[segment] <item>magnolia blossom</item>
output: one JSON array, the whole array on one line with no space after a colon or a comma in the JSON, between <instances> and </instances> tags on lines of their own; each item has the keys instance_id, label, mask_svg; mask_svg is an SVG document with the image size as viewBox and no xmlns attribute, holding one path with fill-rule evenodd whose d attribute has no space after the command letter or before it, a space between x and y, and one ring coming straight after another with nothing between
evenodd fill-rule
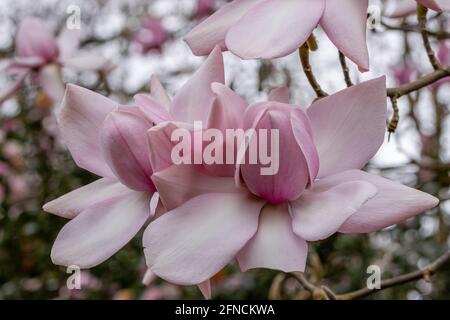
<instances>
[{"instance_id":1,"label":"magnolia blossom","mask_svg":"<svg viewBox=\"0 0 450 320\"><path fill-rule=\"evenodd\" d=\"M151 162L157 155L150 152L146 132L156 124L171 120L189 124L205 118L203 113L213 106L214 94L210 88L212 83L224 83L223 59L218 47L204 63L194 76L186 83L173 100L169 97L156 77L151 78L151 95L137 94L133 106L124 106L89 90L73 85L68 84L58 120L62 137L78 166L103 178L65 195L44 205L45 211L71 220L60 232L53 246L51 255L53 263L65 266L76 265L82 268L91 268L103 262L114 254L135 236L145 223L163 214L166 210L157 201L156 190L152 181L153 167ZM209 282L198 284L205 296L209 297ZM203 109L196 109L201 104ZM152 276L148 273L146 279Z\"/></svg>"},{"instance_id":2,"label":"magnolia blossom","mask_svg":"<svg viewBox=\"0 0 450 320\"><path fill-rule=\"evenodd\" d=\"M169 36L167 30L163 26L160 21L152 17L148 16L143 19L141 28L133 34L133 40L139 47L142 53L146 54L152 50L156 50L160 52L162 49L162 45L168 40Z\"/></svg>"},{"instance_id":3,"label":"magnolia blossom","mask_svg":"<svg viewBox=\"0 0 450 320\"><path fill-rule=\"evenodd\" d=\"M268 59L286 56L300 47L308 38L319 23L331 40L341 52L358 65L361 70L366 71L369 67L369 60L366 42L366 32L368 0L348 0L344 1L326 0L235 0L220 9L215 13L188 33L185 39L196 56L208 54L217 45L221 45L222 49L227 49L244 59L263 58Z\"/></svg>"},{"instance_id":4,"label":"magnolia blossom","mask_svg":"<svg viewBox=\"0 0 450 320\"><path fill-rule=\"evenodd\" d=\"M398 18L407 16L416 13L417 8L417 4L420 4L430 9L438 12L445 11L450 11L450 0L416 0L418 1L412 0L396 0L390 2L390 6L386 9L385 16L392 18Z\"/></svg>"},{"instance_id":5,"label":"magnolia blossom","mask_svg":"<svg viewBox=\"0 0 450 320\"><path fill-rule=\"evenodd\" d=\"M64 29L56 39L43 21L33 17L27 17L19 25L16 37L16 56L11 60L6 69L9 75L13 77L14 81L0 91L0 104L7 99L14 95L20 88L27 77L31 75L34 82L42 87L51 98L55 101L60 101L64 93L64 85L61 78L61 67L63 66L80 70L86 70L105 71L111 68L109 61L97 54L83 53L78 52L78 47L80 42L78 30Z\"/></svg>"},{"instance_id":6,"label":"magnolia blossom","mask_svg":"<svg viewBox=\"0 0 450 320\"><path fill-rule=\"evenodd\" d=\"M381 77L352 87L317 101L308 110L289 103L287 87L272 91L269 101L249 105L233 92L213 83L216 94L215 105L207 120L215 128L278 129L280 138L279 171L274 175L260 175L260 164L244 164L238 156L235 173L216 172L192 165L167 165L172 143L169 128L182 125L174 122L162 123L148 132L153 158L151 163L166 163L165 170L155 170L152 178L167 212L147 227L143 241L147 265L158 276L168 281L183 285L198 284L211 278L236 257L243 271L254 268L268 268L289 272L305 270L308 249L307 242L325 239L337 232L348 233L363 233L372 232L403 221L437 205L438 200L433 196L360 170L377 151L384 140L387 108L385 78Z\"/></svg>"}]
</instances>

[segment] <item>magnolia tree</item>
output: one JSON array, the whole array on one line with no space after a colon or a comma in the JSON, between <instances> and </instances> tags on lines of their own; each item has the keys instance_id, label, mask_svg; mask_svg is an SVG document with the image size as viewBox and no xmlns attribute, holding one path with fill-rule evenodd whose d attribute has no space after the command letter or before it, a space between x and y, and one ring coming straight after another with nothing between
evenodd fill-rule
<instances>
[{"instance_id":1,"label":"magnolia tree","mask_svg":"<svg viewBox=\"0 0 450 320\"><path fill-rule=\"evenodd\" d=\"M0 113L0 200L0 298L32 297L146 299L215 297L291 299L448 298L448 281L450 208L448 204L450 158L448 121L450 65L449 1L287 0L235 0L231 1L155 0L96 2L95 1L46 1L30 4L24 1L3 1L2 9Z\"/></svg>"}]
</instances>

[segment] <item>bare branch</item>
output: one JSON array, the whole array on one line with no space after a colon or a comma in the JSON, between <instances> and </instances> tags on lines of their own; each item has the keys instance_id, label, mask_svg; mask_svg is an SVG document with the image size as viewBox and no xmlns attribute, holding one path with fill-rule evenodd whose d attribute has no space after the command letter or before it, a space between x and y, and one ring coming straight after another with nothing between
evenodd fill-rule
<instances>
[{"instance_id":1,"label":"bare branch","mask_svg":"<svg viewBox=\"0 0 450 320\"><path fill-rule=\"evenodd\" d=\"M440 269L444 267L450 263L450 250L449 250L436 260L432 263L425 267L419 270L382 281L380 289L375 289L363 288L349 293L338 295L338 299L343 300L350 300L359 299L367 296L375 292L385 289L389 288L423 278L428 281L430 280L430 276L434 274Z\"/></svg>"}]
</instances>

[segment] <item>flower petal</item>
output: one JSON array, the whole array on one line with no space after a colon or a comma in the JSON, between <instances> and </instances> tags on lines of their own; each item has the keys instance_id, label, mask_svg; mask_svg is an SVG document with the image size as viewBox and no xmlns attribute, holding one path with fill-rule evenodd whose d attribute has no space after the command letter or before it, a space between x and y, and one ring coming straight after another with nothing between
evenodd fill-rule
<instances>
[{"instance_id":1,"label":"flower petal","mask_svg":"<svg viewBox=\"0 0 450 320\"><path fill-rule=\"evenodd\" d=\"M424 6L428 8L438 12L443 11L449 11L450 9L450 1L448 0L416 0Z\"/></svg>"},{"instance_id":2,"label":"flower petal","mask_svg":"<svg viewBox=\"0 0 450 320\"><path fill-rule=\"evenodd\" d=\"M293 52L307 40L318 23L324 11L324 0L318 0L312 1L308 0L265 0L252 9L230 28L227 34L225 42L229 50L240 57L246 59L253 59L258 58L269 59L281 57L285 56Z\"/></svg>"},{"instance_id":3,"label":"flower petal","mask_svg":"<svg viewBox=\"0 0 450 320\"><path fill-rule=\"evenodd\" d=\"M65 87L61 77L61 71L59 66L55 64L50 64L40 69L38 79L39 84L41 85L44 90L53 101L59 103L62 99L64 95Z\"/></svg>"},{"instance_id":4,"label":"flower petal","mask_svg":"<svg viewBox=\"0 0 450 320\"><path fill-rule=\"evenodd\" d=\"M245 100L244 100L232 90L221 83L213 83L211 86L212 93L216 94L217 98L212 106L207 124L207 128L213 128L222 130L224 134L226 129L233 129L242 128L243 124L242 121L242 117L248 104Z\"/></svg>"},{"instance_id":5,"label":"flower petal","mask_svg":"<svg viewBox=\"0 0 450 320\"><path fill-rule=\"evenodd\" d=\"M180 206L189 200L203 194L212 193L235 193L242 192L242 189L236 187L233 178L224 177L210 176L200 172L193 167L180 165L174 165L164 170L156 173L152 177L152 178L160 195L160 198L167 210L171 210Z\"/></svg>"},{"instance_id":6,"label":"flower petal","mask_svg":"<svg viewBox=\"0 0 450 320\"><path fill-rule=\"evenodd\" d=\"M61 110L58 119L62 137L69 149L77 165L82 168L104 177L115 177L104 160L100 142L99 129L107 115L117 107L117 104L111 100L101 95L87 89L82 88L75 85L69 84L66 88L66 92L62 102Z\"/></svg>"},{"instance_id":7,"label":"flower petal","mask_svg":"<svg viewBox=\"0 0 450 320\"><path fill-rule=\"evenodd\" d=\"M319 100L308 109L307 113L311 121L314 138L319 153L320 165L319 178L350 169L361 169L378 150L384 140L386 125L387 110L385 76L377 79L365 82Z\"/></svg>"},{"instance_id":8,"label":"flower petal","mask_svg":"<svg viewBox=\"0 0 450 320\"><path fill-rule=\"evenodd\" d=\"M120 196L101 202L83 211L79 215L64 226L58 236L52 248L51 257L54 264L65 266L76 265L83 269L91 268L105 261L118 251L132 239L150 217L150 210L149 205L151 193L142 193L134 192L132 193Z\"/></svg>"},{"instance_id":9,"label":"flower petal","mask_svg":"<svg viewBox=\"0 0 450 320\"><path fill-rule=\"evenodd\" d=\"M258 218L263 202L244 194L207 194L195 198L187 202L182 206L165 214L149 225L144 234L144 245L147 264L156 275L170 282L183 285L193 285L201 283L209 279L218 272L232 260L237 253L256 232L258 223Z\"/></svg>"},{"instance_id":10,"label":"flower petal","mask_svg":"<svg viewBox=\"0 0 450 320\"><path fill-rule=\"evenodd\" d=\"M80 43L80 29L70 29L66 27L60 33L57 40L60 52L60 57L64 59L65 58L69 58L75 56L79 47Z\"/></svg>"},{"instance_id":11,"label":"flower petal","mask_svg":"<svg viewBox=\"0 0 450 320\"><path fill-rule=\"evenodd\" d=\"M192 77L181 89L174 100L171 112L173 120L182 121L189 123L196 121L201 121L206 122L212 104L214 100L215 96L211 89L211 84L215 82L224 83L224 65L222 53L218 47L216 47L202 65Z\"/></svg>"},{"instance_id":12,"label":"flower petal","mask_svg":"<svg viewBox=\"0 0 450 320\"><path fill-rule=\"evenodd\" d=\"M134 100L136 104L145 115L146 115L147 119L156 124L158 124L162 122L171 120L171 117L168 111L156 100L151 96L143 94L138 94L134 96Z\"/></svg>"},{"instance_id":13,"label":"flower petal","mask_svg":"<svg viewBox=\"0 0 450 320\"><path fill-rule=\"evenodd\" d=\"M219 10L194 28L186 35L185 40L188 44L195 55L208 55L218 44L225 50L225 45L224 41L229 28L234 25L253 7L263 0L235 0L225 5Z\"/></svg>"},{"instance_id":14,"label":"flower petal","mask_svg":"<svg viewBox=\"0 0 450 320\"><path fill-rule=\"evenodd\" d=\"M400 223L416 215L434 207L438 204L439 200L431 195L375 175L370 174L359 170L350 170L323 179L315 183L314 188L316 191L326 190L345 181L366 181L375 186L378 190L377 195L368 201L353 215L343 224L339 231L346 233L366 233L376 231L392 225Z\"/></svg>"},{"instance_id":15,"label":"flower petal","mask_svg":"<svg viewBox=\"0 0 450 320\"><path fill-rule=\"evenodd\" d=\"M162 84L157 76L153 75L151 78L150 85L150 92L152 97L158 101L161 106L163 106L168 112L171 108L172 102L170 98Z\"/></svg>"},{"instance_id":16,"label":"flower petal","mask_svg":"<svg viewBox=\"0 0 450 320\"><path fill-rule=\"evenodd\" d=\"M369 58L366 40L367 17L368 5L368 0L350 0L346 1L332 0L326 0L325 10L322 18L320 24L330 39L343 54L355 63L356 63L361 71L367 71L369 68Z\"/></svg>"},{"instance_id":17,"label":"flower petal","mask_svg":"<svg viewBox=\"0 0 450 320\"><path fill-rule=\"evenodd\" d=\"M310 181L309 168L302 149L295 138L291 124L291 119L292 113L295 109L290 105L273 102L255 104L249 107L244 117L245 129L251 129L249 126L255 118L253 114L257 114L256 110L261 109L266 111L254 128L255 132L254 136L250 139L250 145L247 149L247 155L245 163L240 166L242 177L251 192L275 204L298 198ZM269 164L262 164L261 160L265 153L270 153ZM267 151L263 153L261 148L256 149L255 145L265 145L267 146ZM258 156L258 161L251 160L254 156ZM272 168L263 173L261 170ZM265 129L268 136L263 135Z\"/></svg>"},{"instance_id":18,"label":"flower petal","mask_svg":"<svg viewBox=\"0 0 450 320\"><path fill-rule=\"evenodd\" d=\"M26 17L19 25L16 37L16 51L19 56L26 57L30 57L34 56L44 58L48 63L59 55L57 43L52 33L48 28L44 21L33 17Z\"/></svg>"},{"instance_id":19,"label":"flower petal","mask_svg":"<svg viewBox=\"0 0 450 320\"><path fill-rule=\"evenodd\" d=\"M290 97L289 87L285 86L284 87L280 87L272 90L269 95L269 101L273 101L283 103L289 104L289 95Z\"/></svg>"},{"instance_id":20,"label":"flower petal","mask_svg":"<svg viewBox=\"0 0 450 320\"><path fill-rule=\"evenodd\" d=\"M105 160L118 178L123 184L134 190L141 191L156 191L151 179L153 173L150 161L149 150L147 138L147 131L153 126L140 111L137 107L128 107L122 106L115 111L110 113L103 123L100 135L101 145Z\"/></svg>"},{"instance_id":21,"label":"flower petal","mask_svg":"<svg viewBox=\"0 0 450 320\"><path fill-rule=\"evenodd\" d=\"M241 270L244 271L255 268L266 268L280 270L284 272L293 272L298 271L302 272L305 270L308 247L306 241L294 234L292 227L292 219L289 214L287 205L285 204L274 206L267 203L260 215L258 230L254 237L251 239L239 253L237 257Z\"/></svg>"},{"instance_id":22,"label":"flower petal","mask_svg":"<svg viewBox=\"0 0 450 320\"><path fill-rule=\"evenodd\" d=\"M293 216L293 228L295 233L299 236L308 241L316 241L325 239L337 232L343 223L369 200L377 194L377 188L373 185L364 181L353 181L339 184L325 191L319 192L314 189L305 192L298 200L290 202Z\"/></svg>"},{"instance_id":23,"label":"flower petal","mask_svg":"<svg viewBox=\"0 0 450 320\"><path fill-rule=\"evenodd\" d=\"M417 9L417 2L414 0L398 0L394 1L389 1L384 15L387 17L392 18L396 18L405 17L415 13Z\"/></svg>"},{"instance_id":24,"label":"flower petal","mask_svg":"<svg viewBox=\"0 0 450 320\"><path fill-rule=\"evenodd\" d=\"M202 294L206 300L210 300L211 298L211 281L209 280L207 280L198 285L198 287Z\"/></svg>"},{"instance_id":25,"label":"flower petal","mask_svg":"<svg viewBox=\"0 0 450 320\"><path fill-rule=\"evenodd\" d=\"M47 203L43 206L43 210L52 214L60 216L69 219L73 219L81 212L98 203L133 191L131 190L114 179L102 178L75 190Z\"/></svg>"},{"instance_id":26,"label":"flower petal","mask_svg":"<svg viewBox=\"0 0 450 320\"><path fill-rule=\"evenodd\" d=\"M183 128L187 130L192 130L193 126L188 125L184 123L178 122L162 122L148 130L147 135L149 143L150 157L150 162L154 172L161 171L173 165L172 157L172 153L173 149L177 143L171 140L173 132L179 128Z\"/></svg>"}]
</instances>

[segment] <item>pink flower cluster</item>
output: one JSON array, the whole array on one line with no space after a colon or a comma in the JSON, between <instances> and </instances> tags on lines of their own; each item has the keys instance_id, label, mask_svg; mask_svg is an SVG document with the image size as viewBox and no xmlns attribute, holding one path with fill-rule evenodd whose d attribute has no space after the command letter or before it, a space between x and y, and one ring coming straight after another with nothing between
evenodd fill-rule
<instances>
[{"instance_id":1,"label":"pink flower cluster","mask_svg":"<svg viewBox=\"0 0 450 320\"><path fill-rule=\"evenodd\" d=\"M369 233L402 222L437 205L439 200L433 196L361 170L376 153L384 141L387 115L385 76L361 83L316 101L306 108L290 101L288 88L282 87L271 92L268 100L250 104L226 86L222 50L228 50L243 58L274 58L287 55L304 43L319 24L337 48L364 70L370 69L366 41L366 17L368 0L234 0L198 25L185 38L195 54L209 56L201 67L172 99L157 78L151 78L151 95L138 94L131 105L122 105L92 91L73 85L67 86L58 119L62 137L77 165L99 176L98 180L46 204L43 210L70 219L59 234L50 255L55 264L91 268L111 257L143 229L143 246L150 279L155 275L177 285L198 285L206 297L210 295L209 280L235 258L243 271L255 268L267 268L289 272L306 270L308 243L325 239L336 233ZM193 123L200 120L208 129L279 130L279 172L267 176L261 175L262 164L242 164L237 157L234 165L177 165L172 161L171 154L175 144L171 137L175 129L184 128L194 134ZM39 40L19 41L18 50L22 64L34 62L40 56L38 67L60 58L57 45L38 47ZM46 32L43 36L47 44L54 41ZM434 9L433 3L446 2L420 1Z\"/></svg>"}]
</instances>

